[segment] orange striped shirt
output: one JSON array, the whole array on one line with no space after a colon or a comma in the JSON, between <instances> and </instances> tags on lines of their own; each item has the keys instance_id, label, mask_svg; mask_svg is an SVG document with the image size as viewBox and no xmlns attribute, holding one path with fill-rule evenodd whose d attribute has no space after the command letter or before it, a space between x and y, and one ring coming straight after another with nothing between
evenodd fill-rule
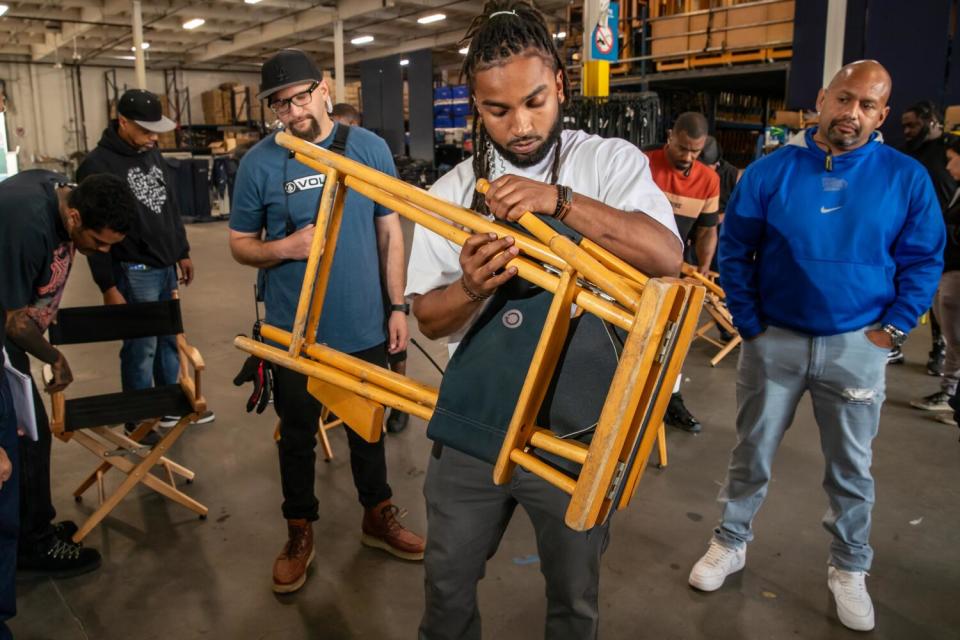
<instances>
[{"instance_id":1,"label":"orange striped shirt","mask_svg":"<svg viewBox=\"0 0 960 640\"><path fill-rule=\"evenodd\" d=\"M681 238L685 241L695 224L706 227L715 226L719 221L720 180L716 172L699 161L694 161L688 175L674 167L667 156L664 148L645 151L650 161L650 167L653 179L672 205L677 225Z\"/></svg>"}]
</instances>

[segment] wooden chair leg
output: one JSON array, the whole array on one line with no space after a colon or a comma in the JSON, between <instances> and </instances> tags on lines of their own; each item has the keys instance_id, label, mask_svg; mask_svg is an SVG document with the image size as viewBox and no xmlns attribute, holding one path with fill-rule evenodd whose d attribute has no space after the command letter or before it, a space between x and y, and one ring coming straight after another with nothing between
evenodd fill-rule
<instances>
[{"instance_id":1,"label":"wooden chair leg","mask_svg":"<svg viewBox=\"0 0 960 640\"><path fill-rule=\"evenodd\" d=\"M81 526L73 538L74 542L82 541L119 503L137 484L141 483L170 499L198 513L201 517L205 517L208 511L206 507L150 473L151 469L158 464L166 452L180 436L189 424L189 419L184 419L169 431L154 448L135 465L125 458L119 456L107 459L108 464L127 474L127 476L116 490L102 501L102 503ZM90 450L102 456L105 451L109 450L109 446L98 441L92 436L81 431L75 433L74 437Z\"/></svg>"},{"instance_id":2,"label":"wooden chair leg","mask_svg":"<svg viewBox=\"0 0 960 640\"><path fill-rule=\"evenodd\" d=\"M714 367L735 349L742 342L742 338L738 335L736 335L711 359L710 364Z\"/></svg>"},{"instance_id":3,"label":"wooden chair leg","mask_svg":"<svg viewBox=\"0 0 960 640\"><path fill-rule=\"evenodd\" d=\"M318 435L324 454L325 462L330 462L334 457L334 456L330 442L326 432L329 427L325 423L325 419L322 414L319 420Z\"/></svg>"},{"instance_id":4,"label":"wooden chair leg","mask_svg":"<svg viewBox=\"0 0 960 640\"><path fill-rule=\"evenodd\" d=\"M115 434L109 427L98 427L93 430L100 435L105 437L109 434L117 437L107 438L119 446L129 447L140 444L140 440L153 430L158 423L160 419L156 418L142 422L128 435ZM108 462L104 462L87 477L75 490L72 495L78 500L88 488L98 481L98 474L105 474L110 470L111 466Z\"/></svg>"},{"instance_id":5,"label":"wooden chair leg","mask_svg":"<svg viewBox=\"0 0 960 640\"><path fill-rule=\"evenodd\" d=\"M668 463L665 430L664 422L663 424L662 421L659 427L657 436L658 450L658 467L662 469L666 467Z\"/></svg>"},{"instance_id":6,"label":"wooden chair leg","mask_svg":"<svg viewBox=\"0 0 960 640\"><path fill-rule=\"evenodd\" d=\"M98 504L101 505L103 504L105 497L104 481L103 480L104 476L104 472L98 470L96 473L96 481L98 489Z\"/></svg>"}]
</instances>

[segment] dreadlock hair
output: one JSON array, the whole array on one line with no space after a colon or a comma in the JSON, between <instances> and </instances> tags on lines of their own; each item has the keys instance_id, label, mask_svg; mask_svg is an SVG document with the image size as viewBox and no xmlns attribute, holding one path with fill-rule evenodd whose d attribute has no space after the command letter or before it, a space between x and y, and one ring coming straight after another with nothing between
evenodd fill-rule
<instances>
[{"instance_id":1,"label":"dreadlock hair","mask_svg":"<svg viewBox=\"0 0 960 640\"><path fill-rule=\"evenodd\" d=\"M561 74L564 103L570 99L570 88L565 68L543 15L529 0L488 0L484 5L482 13L472 21L460 43L469 47L461 69L461 78L466 78L472 100L475 74L503 64L511 57L529 52L540 56ZM477 106L474 101L472 108L473 113L472 136L474 143L473 168L476 178L488 179L490 170L490 138L481 123ZM557 184L559 171L561 143L558 138L555 150L551 172L551 184ZM483 195L474 192L471 208L484 214L488 213Z\"/></svg>"}]
</instances>

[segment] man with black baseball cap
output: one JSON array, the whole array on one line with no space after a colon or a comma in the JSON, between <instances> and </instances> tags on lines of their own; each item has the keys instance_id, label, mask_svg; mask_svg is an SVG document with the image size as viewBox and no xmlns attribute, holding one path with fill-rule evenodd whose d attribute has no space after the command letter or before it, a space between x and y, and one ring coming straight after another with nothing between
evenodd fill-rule
<instances>
[{"instance_id":1,"label":"man with black baseball cap","mask_svg":"<svg viewBox=\"0 0 960 640\"><path fill-rule=\"evenodd\" d=\"M243 158L238 172L230 221L230 248L236 261L263 271L266 323L291 331L314 231L314 221L326 176L294 160L270 135L251 149ZM387 354L404 350L408 335L404 290L406 273L403 238L398 215L352 190L346 193L343 219L316 341L380 366L387 366ZM316 437L321 406L307 391L307 376L282 368L276 368L274 405L280 420L279 456L283 498L282 512L287 521L288 539L273 567L273 590L280 593L295 592L305 583L308 567L314 556L312 525L319 517L319 504L314 490ZM260 98L265 100L289 133L395 177L396 171L390 150L382 139L363 128L335 123L328 114L329 90L319 69L303 51L284 49L263 64ZM361 542L408 560L423 559L424 540L398 523L399 509L391 503L392 493L387 481L383 438L372 445L347 428L353 477L363 509ZM381 277L388 293L391 312L385 329L381 291Z\"/></svg>"},{"instance_id":2,"label":"man with black baseball cap","mask_svg":"<svg viewBox=\"0 0 960 640\"><path fill-rule=\"evenodd\" d=\"M145 90L131 88L120 97L117 107L118 117L107 125L97 146L84 160L77 171L78 181L92 174L105 173L120 177L128 184L136 200L135 224L122 243L114 246L108 254L98 254L88 257L91 272L104 297L104 304L123 304L127 302L148 302L171 299L179 284L189 285L195 277L184 226L180 214L171 173L157 147L159 134L174 130L175 123L163 115L159 97ZM126 391L177 383L179 360L175 335L125 340L120 352L122 388ZM172 426L180 417L164 416L160 426ZM197 422L205 423L214 420L213 412L206 412ZM156 443L156 434L149 434L144 444Z\"/></svg>"}]
</instances>

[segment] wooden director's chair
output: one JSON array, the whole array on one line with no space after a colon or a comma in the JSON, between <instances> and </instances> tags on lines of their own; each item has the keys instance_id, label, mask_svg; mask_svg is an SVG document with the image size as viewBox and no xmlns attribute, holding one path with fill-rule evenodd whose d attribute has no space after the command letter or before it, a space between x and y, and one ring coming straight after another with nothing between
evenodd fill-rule
<instances>
[{"instance_id":1,"label":"wooden director's chair","mask_svg":"<svg viewBox=\"0 0 960 640\"><path fill-rule=\"evenodd\" d=\"M292 151L296 160L326 175L326 183L317 212L316 227L292 332L263 324L261 337L287 348L279 348L239 335L233 343L242 350L308 376L308 388L315 397L370 443L381 437L384 405L429 421L437 406L439 390L317 343L315 338L337 243L347 189L351 189L462 246L472 232L512 236L521 253L509 263L523 279L554 295L494 467L493 480L498 484L507 483L518 465L571 495L564 522L580 532L605 521L614 509L624 508L632 499L660 430L672 388L693 337L704 298L704 288L688 280L648 277L586 238L576 244L530 213L519 220L526 233L493 221L356 162L281 132L275 142ZM590 444L563 438L535 423L569 332L572 304L627 333L622 350ZM541 460L538 453L561 457L581 470L571 474ZM477 188L484 191L487 185L481 180Z\"/></svg>"},{"instance_id":2,"label":"wooden director's chair","mask_svg":"<svg viewBox=\"0 0 960 640\"><path fill-rule=\"evenodd\" d=\"M195 473L164 456L190 423L206 409L200 378L204 363L199 351L186 342L183 331L179 299L168 301L61 309L49 331L51 344L60 345L89 343L176 334L180 360L179 380L177 384L139 390L69 399L61 392L51 393L52 415L50 423L53 434L64 442L75 441L89 450L101 461L97 468L78 486L73 495L78 502L87 490L96 483L99 496L99 506L79 528L72 540L79 542L99 524L137 484L142 484L206 518L208 509L176 488L175 475L192 482ZM180 416L178 423L160 435L160 440L151 448L140 445L140 440L153 430L164 415ZM114 468L127 475L113 493L106 495L103 477ZM139 423L129 437L121 430L113 430L109 426ZM162 466L164 478L151 473L154 466Z\"/></svg>"},{"instance_id":3,"label":"wooden director's chair","mask_svg":"<svg viewBox=\"0 0 960 640\"><path fill-rule=\"evenodd\" d=\"M712 271L706 275L701 274L692 265L684 264L683 269L684 275L695 280L706 288L706 293L704 301L704 309L709 316L709 320L697 329L695 336L719 348L719 350L709 363L714 367L742 343L742 339L733 322L733 318L726 305L726 297L724 292L717 282L718 274ZM720 329L733 337L728 341L724 342L719 335ZM714 337L709 334L713 329L717 329L718 336Z\"/></svg>"}]
</instances>

